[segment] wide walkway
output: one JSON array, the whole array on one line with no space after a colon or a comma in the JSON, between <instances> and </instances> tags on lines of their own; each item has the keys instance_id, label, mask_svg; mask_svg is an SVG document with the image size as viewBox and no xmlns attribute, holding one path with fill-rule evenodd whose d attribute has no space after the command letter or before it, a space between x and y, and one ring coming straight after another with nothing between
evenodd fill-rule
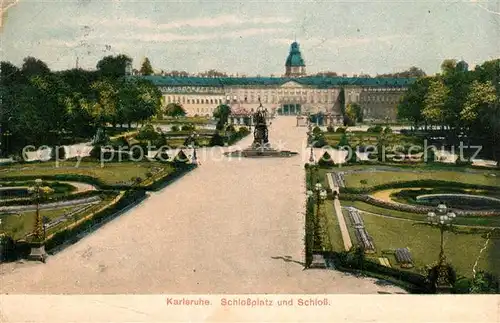
<instances>
[{"instance_id":1,"label":"wide walkway","mask_svg":"<svg viewBox=\"0 0 500 323\"><path fill-rule=\"evenodd\" d=\"M281 148L298 151L301 155L288 158L227 160L218 150L201 150L197 153L202 166L160 192L154 193L144 202L73 245L48 259L46 264L36 263L20 263L0 265L0 293L356 293L403 292L398 288L377 284L375 280L358 278L332 270L303 270L304 206L305 202L304 165L309 156L306 147L306 128L295 128L295 117L281 117L273 121L270 131L270 141ZM242 149L253 140L251 135L240 144Z\"/></svg>"}]
</instances>

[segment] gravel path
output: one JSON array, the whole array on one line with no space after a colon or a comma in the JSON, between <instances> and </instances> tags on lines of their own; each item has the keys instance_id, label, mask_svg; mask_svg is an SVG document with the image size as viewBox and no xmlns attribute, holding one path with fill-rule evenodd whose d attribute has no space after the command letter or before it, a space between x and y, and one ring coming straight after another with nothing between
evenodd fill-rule
<instances>
[{"instance_id":1,"label":"gravel path","mask_svg":"<svg viewBox=\"0 0 500 323\"><path fill-rule=\"evenodd\" d=\"M297 151L301 154L290 158L240 159L229 159L216 152L213 159L206 158L210 155L199 151L200 167L161 191L153 193L147 200L61 252L48 258L47 263L17 263L0 265L0 293L210 293L350 293L405 292L399 288L380 283L373 279L355 277L332 270L303 270L304 207L305 199L304 164L309 157L306 142L305 127L295 127L296 119L292 117L282 117L273 121L270 131L271 144L282 140L282 148ZM244 148L252 142L250 135L240 144Z\"/></svg>"}]
</instances>

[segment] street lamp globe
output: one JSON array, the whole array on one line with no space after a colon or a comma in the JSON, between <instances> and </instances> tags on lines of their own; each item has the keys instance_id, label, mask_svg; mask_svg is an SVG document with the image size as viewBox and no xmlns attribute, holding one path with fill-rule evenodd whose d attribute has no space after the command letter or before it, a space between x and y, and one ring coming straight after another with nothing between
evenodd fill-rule
<instances>
[{"instance_id":1,"label":"street lamp globe","mask_svg":"<svg viewBox=\"0 0 500 323\"><path fill-rule=\"evenodd\" d=\"M310 198L313 196L313 191L309 190L306 192L307 197Z\"/></svg>"},{"instance_id":2,"label":"street lamp globe","mask_svg":"<svg viewBox=\"0 0 500 323\"><path fill-rule=\"evenodd\" d=\"M444 203L440 203L437 207L438 211L441 213L445 213L447 211L447 207Z\"/></svg>"},{"instance_id":3,"label":"street lamp globe","mask_svg":"<svg viewBox=\"0 0 500 323\"><path fill-rule=\"evenodd\" d=\"M435 221L434 220L436 219L436 214L433 212L428 212L428 218L431 223Z\"/></svg>"},{"instance_id":4,"label":"street lamp globe","mask_svg":"<svg viewBox=\"0 0 500 323\"><path fill-rule=\"evenodd\" d=\"M456 215L454 212L449 212L448 214L448 218L449 217L451 221L455 219Z\"/></svg>"},{"instance_id":5,"label":"street lamp globe","mask_svg":"<svg viewBox=\"0 0 500 323\"><path fill-rule=\"evenodd\" d=\"M323 201L324 200L327 198L327 192L324 190L323 189L320 193L320 197Z\"/></svg>"},{"instance_id":6,"label":"street lamp globe","mask_svg":"<svg viewBox=\"0 0 500 323\"><path fill-rule=\"evenodd\" d=\"M316 183L315 186L315 190L318 191L322 189L322 187L321 183Z\"/></svg>"},{"instance_id":7,"label":"street lamp globe","mask_svg":"<svg viewBox=\"0 0 500 323\"><path fill-rule=\"evenodd\" d=\"M38 178L36 179L35 180L35 184L37 185L41 185L42 183L42 179Z\"/></svg>"}]
</instances>

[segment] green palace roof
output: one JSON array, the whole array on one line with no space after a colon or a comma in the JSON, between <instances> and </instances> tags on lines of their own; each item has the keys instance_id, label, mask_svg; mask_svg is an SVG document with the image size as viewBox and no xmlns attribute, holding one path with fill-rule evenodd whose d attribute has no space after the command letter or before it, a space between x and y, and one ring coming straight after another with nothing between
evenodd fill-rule
<instances>
[{"instance_id":1,"label":"green palace roof","mask_svg":"<svg viewBox=\"0 0 500 323\"><path fill-rule=\"evenodd\" d=\"M286 61L285 66L290 67L301 67L305 66L305 64L300 51L299 46L297 42L293 42L291 45L290 51Z\"/></svg>"},{"instance_id":2,"label":"green palace roof","mask_svg":"<svg viewBox=\"0 0 500 323\"><path fill-rule=\"evenodd\" d=\"M292 81L305 86L311 86L317 88L333 88L348 85L370 87L382 87L386 86L397 87L405 87L415 82L416 78L368 78L346 77L328 77L314 76L294 78L280 77L221 77L215 78L193 77L148 76L136 76L150 81L157 86L186 86L209 87L225 87L242 86L247 87L268 86L273 87L280 86L288 82Z\"/></svg>"}]
</instances>

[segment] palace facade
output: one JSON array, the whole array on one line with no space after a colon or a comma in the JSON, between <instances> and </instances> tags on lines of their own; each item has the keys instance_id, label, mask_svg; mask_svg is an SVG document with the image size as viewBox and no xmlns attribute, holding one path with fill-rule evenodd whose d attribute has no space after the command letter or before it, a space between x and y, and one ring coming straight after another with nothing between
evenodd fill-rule
<instances>
[{"instance_id":1,"label":"palace facade","mask_svg":"<svg viewBox=\"0 0 500 323\"><path fill-rule=\"evenodd\" d=\"M196 77L140 76L153 82L163 92L163 104L176 103L181 104L189 116L211 116L215 108L221 104L228 104L236 117L251 114L260 102L270 111L277 114L291 115L308 113L315 114L320 112L328 116L332 123L340 123L342 119L340 109L340 93L343 88L346 106L350 103L358 103L362 108L365 120L394 120L396 116L396 107L405 90L416 79L400 78L371 78L307 76L303 59L297 42L293 42L289 54L285 62L285 74L281 77L218 77L214 78Z\"/></svg>"}]
</instances>

